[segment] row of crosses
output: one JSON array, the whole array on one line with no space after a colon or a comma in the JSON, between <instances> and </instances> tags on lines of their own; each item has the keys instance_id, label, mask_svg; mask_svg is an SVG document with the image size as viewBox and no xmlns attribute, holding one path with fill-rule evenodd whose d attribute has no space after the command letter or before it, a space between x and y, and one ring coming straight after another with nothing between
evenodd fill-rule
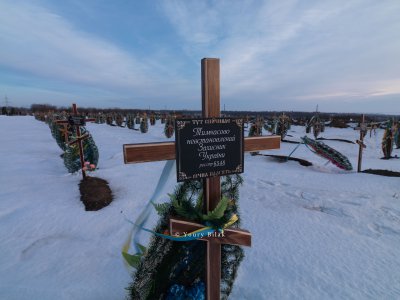
<instances>
[{"instance_id":1,"label":"row of crosses","mask_svg":"<svg viewBox=\"0 0 400 300\"><path fill-rule=\"evenodd\" d=\"M245 230L235 229L226 229L224 232L225 237L212 237L202 238L207 244L205 261L206 269L206 298L209 300L215 300L220 299L221 265L221 244L229 244L245 246L251 246L251 233ZM219 59L215 58L204 58L201 62L202 106L202 116L205 118L216 118L220 117L220 68ZM131 144L123 146L124 160L125 164L167 160L173 160L176 158L174 142L162 142L158 143L153 143ZM221 198L221 194L220 177L210 177L212 178L203 179L204 211L206 213L213 210L217 205ZM274 149L280 149L280 136L259 136L245 138L244 150L247 152ZM169 224L169 229L171 236L178 232L191 232L200 228L204 227L204 225L183 220L179 220L171 217Z\"/></svg>"}]
</instances>

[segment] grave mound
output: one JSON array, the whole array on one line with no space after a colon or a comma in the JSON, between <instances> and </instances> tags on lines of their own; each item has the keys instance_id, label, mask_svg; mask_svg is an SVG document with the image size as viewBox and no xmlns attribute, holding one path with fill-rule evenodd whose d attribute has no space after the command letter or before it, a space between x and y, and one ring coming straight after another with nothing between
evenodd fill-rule
<instances>
[{"instance_id":1,"label":"grave mound","mask_svg":"<svg viewBox=\"0 0 400 300\"><path fill-rule=\"evenodd\" d=\"M371 174L384 176L391 177L400 177L400 172L396 172L387 170L377 169L366 169L368 170L364 170L361 172Z\"/></svg>"},{"instance_id":2,"label":"grave mound","mask_svg":"<svg viewBox=\"0 0 400 300\"><path fill-rule=\"evenodd\" d=\"M271 155L261 154L264 156L269 157L276 160L280 162L286 162L289 160L298 162L300 165L308 167L313 165L312 163L306 160L298 158L285 156L281 155Z\"/></svg>"},{"instance_id":3,"label":"grave mound","mask_svg":"<svg viewBox=\"0 0 400 300\"><path fill-rule=\"evenodd\" d=\"M321 138L317 138L317 140L323 140L338 141L348 143L355 144L355 142L349 140L343 139L327 138L319 137Z\"/></svg>"},{"instance_id":4,"label":"grave mound","mask_svg":"<svg viewBox=\"0 0 400 300\"><path fill-rule=\"evenodd\" d=\"M113 201L112 193L107 181L103 179L95 177L91 177L87 176L86 178L82 179L79 185L81 196L81 201L84 203L86 211L96 211L101 209L109 205Z\"/></svg>"}]
</instances>

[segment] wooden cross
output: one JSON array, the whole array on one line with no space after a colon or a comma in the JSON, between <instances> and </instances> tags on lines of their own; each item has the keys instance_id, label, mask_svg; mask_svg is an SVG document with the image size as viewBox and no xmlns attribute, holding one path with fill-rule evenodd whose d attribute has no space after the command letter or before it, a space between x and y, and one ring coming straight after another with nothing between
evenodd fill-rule
<instances>
[{"instance_id":1,"label":"wooden cross","mask_svg":"<svg viewBox=\"0 0 400 300\"><path fill-rule=\"evenodd\" d=\"M360 139L355 142L358 144L359 144L358 165L357 172L361 172L362 159L363 147L365 150L366 146L364 143L364 136L366 135L367 129L367 125L365 122L365 116L363 113L362 117L362 121L360 124L359 131L360 129Z\"/></svg>"},{"instance_id":2,"label":"wooden cross","mask_svg":"<svg viewBox=\"0 0 400 300\"><path fill-rule=\"evenodd\" d=\"M66 123L61 123L62 128L57 129L60 131L62 136L63 136L65 144L66 142L67 144L69 140L69 133L68 124Z\"/></svg>"},{"instance_id":3,"label":"wooden cross","mask_svg":"<svg viewBox=\"0 0 400 300\"><path fill-rule=\"evenodd\" d=\"M88 134L83 134L85 135L81 136L80 125L73 125L71 126L75 126L76 130L77 138L73 141L68 142L68 146L77 143L79 148L79 153L82 171L82 175L84 180L86 177L86 173L84 169L84 157L82 140L83 140L89 136ZM72 110L73 116L79 116L78 113L76 103L72 104ZM61 124L67 124L71 121L67 120L58 120L60 121L56 121L56 123ZM85 122L93 122L95 121L94 117L93 119L89 118L85 118Z\"/></svg>"},{"instance_id":4,"label":"wooden cross","mask_svg":"<svg viewBox=\"0 0 400 300\"><path fill-rule=\"evenodd\" d=\"M224 229L225 238L215 237L206 238L207 243L206 262L206 291L207 299L212 300L220 299L221 263L221 244L233 244L247 246L251 246L251 235L248 231L236 229ZM205 118L216 117L220 117L220 76L219 59L213 58L205 58L201 60L202 76L202 116ZM147 162L165 160L173 160L176 158L174 142L161 142L159 143L153 143L131 144L123 145L124 157L125 164ZM204 213L214 210L221 198L220 176L203 179L203 187ZM245 138L244 150L248 152L280 148L280 136L259 136ZM204 225L177 219L171 217L170 222L170 234L181 232L190 232L204 226Z\"/></svg>"}]
</instances>

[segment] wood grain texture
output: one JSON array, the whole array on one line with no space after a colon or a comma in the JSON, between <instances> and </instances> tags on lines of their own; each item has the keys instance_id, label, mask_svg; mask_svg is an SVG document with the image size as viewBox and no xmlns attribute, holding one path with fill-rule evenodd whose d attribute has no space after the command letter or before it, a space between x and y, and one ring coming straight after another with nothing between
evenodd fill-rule
<instances>
[{"instance_id":1,"label":"wood grain texture","mask_svg":"<svg viewBox=\"0 0 400 300\"><path fill-rule=\"evenodd\" d=\"M175 142L161 142L159 143L150 143L128 144L123 145L124 160L125 164L146 162L155 161L168 160L172 160L176 158L175 151ZM278 149L280 148L280 136L263 136L259 137L249 137L245 138L244 144L245 152Z\"/></svg>"},{"instance_id":2,"label":"wood grain texture","mask_svg":"<svg viewBox=\"0 0 400 300\"><path fill-rule=\"evenodd\" d=\"M276 135L272 135L274 136L266 136L250 137L246 137L244 141L244 151L247 152L256 151L269 150L276 149L280 149L281 137Z\"/></svg>"},{"instance_id":3,"label":"wood grain texture","mask_svg":"<svg viewBox=\"0 0 400 300\"><path fill-rule=\"evenodd\" d=\"M207 242L206 266L206 283L207 281L206 289L206 293L207 299L212 300L220 300L221 271L221 244L209 241L211 242Z\"/></svg>"},{"instance_id":4,"label":"wood grain texture","mask_svg":"<svg viewBox=\"0 0 400 300\"><path fill-rule=\"evenodd\" d=\"M84 169L84 157L83 148L82 139L78 139L79 155L80 155L81 169L83 179L87 178L86 177L86 173ZM73 102L72 109L74 115L78 115L77 107L78 106L74 103ZM75 126L76 128L76 133L79 138L81 136L80 127L81 126Z\"/></svg>"},{"instance_id":5,"label":"wood grain texture","mask_svg":"<svg viewBox=\"0 0 400 300\"><path fill-rule=\"evenodd\" d=\"M209 241L220 244L227 244L251 247L252 236L250 232L246 230L239 229L233 228L228 228L224 230L224 237L209 237L199 238L200 240ZM170 218L169 226L169 230L171 235L182 235L185 233L189 233L204 227L204 225L181 219L177 218Z\"/></svg>"},{"instance_id":6,"label":"wood grain texture","mask_svg":"<svg viewBox=\"0 0 400 300\"><path fill-rule=\"evenodd\" d=\"M203 183L203 187L204 207L203 208L205 213L207 213L210 211L214 210L215 208L218 204L221 198L220 177L213 177L205 179L204 179Z\"/></svg>"},{"instance_id":7,"label":"wood grain texture","mask_svg":"<svg viewBox=\"0 0 400 300\"><path fill-rule=\"evenodd\" d=\"M205 58L201 60L202 80L202 114L204 118L215 117L220 117L220 70L219 59L211 58ZM205 259L206 269L206 291L207 299L215 300L220 299L221 264L221 245L215 241L217 239L212 239L207 244L207 250ZM206 213L215 208L220 200L221 196L220 177L214 177L212 178L207 178L203 180L203 201L204 205L203 210Z\"/></svg>"},{"instance_id":8,"label":"wood grain texture","mask_svg":"<svg viewBox=\"0 0 400 300\"><path fill-rule=\"evenodd\" d=\"M127 144L123 145L124 160L125 164L147 162L165 160L173 160L176 158L175 149L175 142L161 142L159 143L147 143L131 144Z\"/></svg>"},{"instance_id":9,"label":"wood grain texture","mask_svg":"<svg viewBox=\"0 0 400 300\"><path fill-rule=\"evenodd\" d=\"M220 117L220 70L219 59L215 58L203 58L201 61L202 85L202 114L204 118L213 117Z\"/></svg>"}]
</instances>

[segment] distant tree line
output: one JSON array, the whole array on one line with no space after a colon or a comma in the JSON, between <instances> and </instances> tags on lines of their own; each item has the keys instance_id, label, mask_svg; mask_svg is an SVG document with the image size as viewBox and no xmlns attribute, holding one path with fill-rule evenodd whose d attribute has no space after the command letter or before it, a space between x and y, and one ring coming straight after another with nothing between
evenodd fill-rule
<instances>
[{"instance_id":1,"label":"distant tree line","mask_svg":"<svg viewBox=\"0 0 400 300\"><path fill-rule=\"evenodd\" d=\"M4 106L2 108L1 106L0 113L2 115L6 115L10 116L21 115L21 116L30 114L30 109L22 107Z\"/></svg>"},{"instance_id":2,"label":"distant tree line","mask_svg":"<svg viewBox=\"0 0 400 300\"><path fill-rule=\"evenodd\" d=\"M149 116L151 113L166 114L174 114L180 116L197 117L201 117L201 111L197 110L161 110L139 109L106 108L85 107L78 107L79 112L83 114L90 115L101 113L108 114L108 113L129 114L140 114L147 113ZM309 120L317 112L281 111L227 111L223 110L221 114L228 117L246 117L250 119L254 119L257 117L262 117L265 119L270 119L284 113L294 119L300 121ZM59 107L48 104L32 104L29 108L6 106L1 107L0 113L3 115L26 115L40 112L44 113L51 112L63 112L61 111L71 112L72 107ZM336 113L318 112L320 118L326 121L339 120L342 122L347 123L352 121L357 122L361 119L361 114L357 113ZM384 121L397 116L392 115L372 114L368 114L368 120L377 122Z\"/></svg>"}]
</instances>

